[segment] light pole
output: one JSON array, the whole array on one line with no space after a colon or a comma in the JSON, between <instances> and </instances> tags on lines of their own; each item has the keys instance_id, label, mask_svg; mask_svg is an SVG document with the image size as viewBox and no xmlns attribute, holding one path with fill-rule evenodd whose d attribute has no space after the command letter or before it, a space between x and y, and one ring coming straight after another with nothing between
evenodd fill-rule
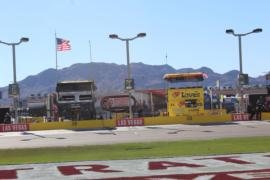
<instances>
[{"instance_id":1,"label":"light pole","mask_svg":"<svg viewBox=\"0 0 270 180\"><path fill-rule=\"evenodd\" d=\"M141 38L146 36L146 33L138 33L140 34L136 34L138 35L132 38L121 38L117 36L119 35L113 34L109 35L109 38L114 39L118 39L122 41L125 41L126 42L126 46L127 62L127 68L128 76L128 80L131 80L130 64L129 47L129 41L131 41L137 38ZM131 93L129 88L128 91L129 99L128 97L129 113L129 118L133 118L131 103Z\"/></svg>"},{"instance_id":2,"label":"light pole","mask_svg":"<svg viewBox=\"0 0 270 180\"><path fill-rule=\"evenodd\" d=\"M261 28L257 28L252 31L247 33L244 33L236 34L233 29L227 29L226 32L228 34L232 34L234 36L238 37L239 53L239 58L240 72L239 77L243 74L242 61L242 43L241 39L243 35L244 36L254 33L258 33L262 32L262 29ZM239 82L240 92L240 112L243 112L243 97L242 86Z\"/></svg>"},{"instance_id":3,"label":"light pole","mask_svg":"<svg viewBox=\"0 0 270 180\"><path fill-rule=\"evenodd\" d=\"M13 83L17 89L15 90L17 91L19 86L18 86L16 78L16 59L15 46L21 44L23 42L28 42L30 38L22 37L19 42L15 43L10 43L4 42L0 40L0 43L10 46L12 46L13 63ZM18 104L19 90L17 95L13 95L13 105L15 113L14 115L15 117L14 116L15 120L15 123L18 123Z\"/></svg>"}]
</instances>

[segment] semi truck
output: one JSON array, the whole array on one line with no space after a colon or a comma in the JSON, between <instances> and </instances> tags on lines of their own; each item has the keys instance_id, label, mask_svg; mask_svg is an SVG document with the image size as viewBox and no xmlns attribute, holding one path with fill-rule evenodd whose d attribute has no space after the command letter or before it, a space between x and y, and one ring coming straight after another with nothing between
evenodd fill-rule
<instances>
[{"instance_id":1,"label":"semi truck","mask_svg":"<svg viewBox=\"0 0 270 180\"><path fill-rule=\"evenodd\" d=\"M96 117L95 102L96 102L95 93L96 87L94 81L88 80L80 81L82 80L78 81L66 81L58 82L56 88L56 104L51 106L55 112L60 117L64 119L78 120L82 120L95 119Z\"/></svg>"}]
</instances>

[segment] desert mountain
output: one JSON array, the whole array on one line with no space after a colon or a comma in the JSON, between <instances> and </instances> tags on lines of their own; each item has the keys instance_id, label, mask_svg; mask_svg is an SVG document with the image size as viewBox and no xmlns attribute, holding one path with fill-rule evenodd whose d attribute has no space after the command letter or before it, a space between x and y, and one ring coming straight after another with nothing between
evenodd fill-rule
<instances>
[{"instance_id":1,"label":"desert mountain","mask_svg":"<svg viewBox=\"0 0 270 180\"><path fill-rule=\"evenodd\" d=\"M127 76L127 65L120 65L112 63L81 63L72 65L69 67L58 70L52 69L48 69L43 71L38 74L29 76L18 83L20 86L21 98L26 97L32 94L46 94L55 91L56 82L64 80L94 80L97 86L97 93L102 95L120 92L124 90L124 80ZM215 86L218 79L221 86L229 86L234 87L237 83L236 79L240 71L234 70L221 74L215 72L209 68L203 67L196 69L191 68L175 69L168 65L149 65L141 63L131 63L131 72L132 76L135 80L135 89L149 89L164 88L166 84L163 79L163 75L167 73L186 72L205 72L209 78L199 84L193 83L178 83L177 86L201 85L204 86ZM265 78L262 76L255 78L250 78L250 84L265 84ZM7 87L0 88L3 93L3 101L7 101Z\"/></svg>"}]
</instances>

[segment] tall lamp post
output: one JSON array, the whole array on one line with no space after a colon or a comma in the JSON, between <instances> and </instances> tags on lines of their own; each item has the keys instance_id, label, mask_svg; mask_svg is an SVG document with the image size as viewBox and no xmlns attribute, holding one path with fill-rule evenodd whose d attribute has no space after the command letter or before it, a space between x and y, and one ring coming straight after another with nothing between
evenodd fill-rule
<instances>
[{"instance_id":1,"label":"tall lamp post","mask_svg":"<svg viewBox=\"0 0 270 180\"><path fill-rule=\"evenodd\" d=\"M241 39L243 35L244 36L254 33L258 33L262 32L262 29L261 28L257 28L251 31L252 32L244 33L236 34L233 29L227 29L226 32L228 34L232 34L234 36L238 37L239 51L239 58L240 72L239 77L243 75L242 60L242 43ZM238 83L239 81L240 93L240 112L243 112L243 94L241 88L242 90L242 83L241 85L239 80Z\"/></svg>"},{"instance_id":2,"label":"tall lamp post","mask_svg":"<svg viewBox=\"0 0 270 180\"><path fill-rule=\"evenodd\" d=\"M131 80L130 64L129 49L129 41L131 41L135 39L145 37L146 35L146 33L138 33L140 34L136 34L138 35L132 38L121 38L117 36L119 35L113 34L109 35L109 38L113 39L117 39L123 41L127 42L126 43L126 48L127 60L127 64L128 80L132 81ZM128 90L129 99L128 97L129 112L129 118L133 118L133 116L131 104L131 94L130 90L132 89L128 88L127 90Z\"/></svg>"},{"instance_id":3,"label":"tall lamp post","mask_svg":"<svg viewBox=\"0 0 270 180\"><path fill-rule=\"evenodd\" d=\"M18 103L19 91L19 87L17 83L16 74L16 61L15 46L21 44L23 42L28 42L30 38L22 37L19 42L15 43L10 43L4 42L0 40L0 43L7 45L12 47L13 63L13 83L14 87L16 87L15 91L16 91L17 94L14 94L13 97L13 105L15 113L14 115L15 117L14 116L15 120L15 123L18 123Z\"/></svg>"}]
</instances>

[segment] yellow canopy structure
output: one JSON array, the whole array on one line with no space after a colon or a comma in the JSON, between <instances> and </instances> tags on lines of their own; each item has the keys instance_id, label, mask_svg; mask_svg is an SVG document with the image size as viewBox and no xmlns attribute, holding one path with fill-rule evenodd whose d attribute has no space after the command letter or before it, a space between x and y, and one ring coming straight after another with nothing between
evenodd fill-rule
<instances>
[{"instance_id":1,"label":"yellow canopy structure","mask_svg":"<svg viewBox=\"0 0 270 180\"><path fill-rule=\"evenodd\" d=\"M176 82L194 82L203 81L206 76L207 78L207 75L201 72L196 72L192 73L179 73L169 74L165 74L163 78L165 80L173 83Z\"/></svg>"}]
</instances>

